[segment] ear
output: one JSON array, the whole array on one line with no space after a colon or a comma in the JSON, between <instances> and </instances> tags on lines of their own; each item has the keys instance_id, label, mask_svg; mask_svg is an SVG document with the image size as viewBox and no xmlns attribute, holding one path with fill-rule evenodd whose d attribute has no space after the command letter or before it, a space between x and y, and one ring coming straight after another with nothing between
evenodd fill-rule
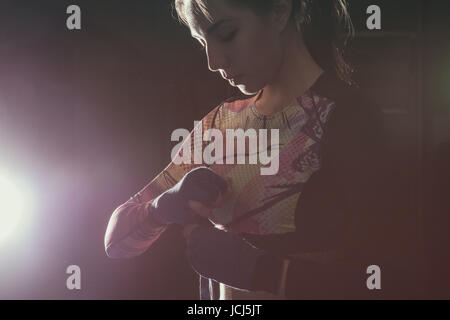
<instances>
[{"instance_id":1,"label":"ear","mask_svg":"<svg viewBox=\"0 0 450 320\"><path fill-rule=\"evenodd\" d=\"M272 23L279 32L281 32L285 29L288 24L293 8L292 0L274 0L273 9L272 7L271 17Z\"/></svg>"}]
</instances>

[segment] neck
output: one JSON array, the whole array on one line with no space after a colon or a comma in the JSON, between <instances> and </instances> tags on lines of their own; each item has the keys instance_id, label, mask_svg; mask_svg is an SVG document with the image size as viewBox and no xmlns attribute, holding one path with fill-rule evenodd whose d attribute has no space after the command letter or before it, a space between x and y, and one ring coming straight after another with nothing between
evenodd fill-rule
<instances>
[{"instance_id":1,"label":"neck","mask_svg":"<svg viewBox=\"0 0 450 320\"><path fill-rule=\"evenodd\" d=\"M263 88L261 94L258 99L256 105L257 110L262 114L269 115L274 113L280 110L288 104L294 101L298 97L302 95L311 87L324 71L316 63L308 51L297 31L295 29L287 32L285 39L286 45L281 65L275 78Z\"/></svg>"}]
</instances>

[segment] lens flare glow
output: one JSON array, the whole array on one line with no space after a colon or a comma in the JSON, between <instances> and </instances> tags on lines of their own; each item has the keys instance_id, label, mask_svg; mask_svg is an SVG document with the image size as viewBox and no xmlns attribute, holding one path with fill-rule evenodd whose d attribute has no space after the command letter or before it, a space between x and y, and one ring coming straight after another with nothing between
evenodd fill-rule
<instances>
[{"instance_id":1,"label":"lens flare glow","mask_svg":"<svg viewBox=\"0 0 450 320\"><path fill-rule=\"evenodd\" d=\"M22 197L18 186L7 176L3 174L0 177L0 242L1 242L8 237L13 234L23 217L25 208L25 200L23 196Z\"/></svg>"}]
</instances>

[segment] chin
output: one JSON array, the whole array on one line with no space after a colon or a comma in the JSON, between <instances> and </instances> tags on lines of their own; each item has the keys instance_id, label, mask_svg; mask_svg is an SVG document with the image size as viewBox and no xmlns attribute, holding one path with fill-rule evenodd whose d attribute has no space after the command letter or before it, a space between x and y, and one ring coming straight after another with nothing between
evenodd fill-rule
<instances>
[{"instance_id":1,"label":"chin","mask_svg":"<svg viewBox=\"0 0 450 320\"><path fill-rule=\"evenodd\" d=\"M252 87L248 85L244 84L240 84L235 86L244 94L247 95L253 95L257 93L260 89L255 87Z\"/></svg>"}]
</instances>

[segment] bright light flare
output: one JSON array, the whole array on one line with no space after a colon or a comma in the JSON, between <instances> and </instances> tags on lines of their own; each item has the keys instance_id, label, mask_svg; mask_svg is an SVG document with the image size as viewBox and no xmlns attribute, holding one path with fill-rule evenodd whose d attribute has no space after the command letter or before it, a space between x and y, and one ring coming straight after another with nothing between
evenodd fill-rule
<instances>
[{"instance_id":1,"label":"bright light flare","mask_svg":"<svg viewBox=\"0 0 450 320\"><path fill-rule=\"evenodd\" d=\"M22 220L25 210L26 198L19 188L19 184L14 182L12 178L2 173L0 176L0 242L12 235Z\"/></svg>"}]
</instances>

